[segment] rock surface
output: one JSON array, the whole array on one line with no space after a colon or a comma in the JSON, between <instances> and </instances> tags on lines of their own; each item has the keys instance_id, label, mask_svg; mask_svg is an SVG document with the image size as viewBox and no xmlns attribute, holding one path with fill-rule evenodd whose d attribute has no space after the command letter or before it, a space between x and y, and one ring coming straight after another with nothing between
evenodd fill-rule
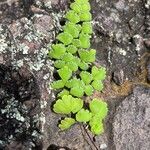
<instances>
[{"instance_id":1,"label":"rock surface","mask_svg":"<svg viewBox=\"0 0 150 150\"><path fill-rule=\"evenodd\" d=\"M15 149L26 149L26 150L35 148L37 149L41 148L41 142L39 141L40 133L40 128L39 121L38 117L41 111L39 103L40 95L38 94L39 92L38 86L32 74L27 70L23 70L23 69L18 71L14 69L11 67L7 67L3 65L0 65L0 84L1 82L0 89L0 149L6 149L10 150L14 148L18 145L19 146Z\"/></svg>"},{"instance_id":2,"label":"rock surface","mask_svg":"<svg viewBox=\"0 0 150 150\"><path fill-rule=\"evenodd\" d=\"M147 62L147 79L150 84L150 57L149 60Z\"/></svg>"},{"instance_id":3,"label":"rock surface","mask_svg":"<svg viewBox=\"0 0 150 150\"><path fill-rule=\"evenodd\" d=\"M114 72L113 73L112 78L114 82L118 85L124 84L123 83L125 79L123 70L118 70Z\"/></svg>"},{"instance_id":4,"label":"rock surface","mask_svg":"<svg viewBox=\"0 0 150 150\"><path fill-rule=\"evenodd\" d=\"M124 76L128 79L132 80L138 67L138 62L140 58L146 50L144 46L144 41L145 37L148 38L148 33L145 34L145 30L149 31L149 25L144 26L146 16L146 14L148 18L148 13L143 13L147 10L144 5L147 3L144 3L140 0L128 0L130 1L122 0L112 0L114 1L106 0L95 0L97 1L92 1L93 10L94 25L95 35L93 39L93 44L92 46L97 49L98 49L97 54L97 62L101 64L103 64L109 67L109 69L111 68L112 73L117 70L121 71L121 69L124 73Z\"/></svg>"},{"instance_id":5,"label":"rock surface","mask_svg":"<svg viewBox=\"0 0 150 150\"><path fill-rule=\"evenodd\" d=\"M114 135L113 139L115 146L116 150L146 150L150 149L150 88L142 87L143 86L138 86L136 87L135 87L132 94L124 99L117 109L114 117L113 128L113 135Z\"/></svg>"},{"instance_id":6,"label":"rock surface","mask_svg":"<svg viewBox=\"0 0 150 150\"><path fill-rule=\"evenodd\" d=\"M21 0L4 0L0 5L0 65L4 65L6 68L10 66L18 72L22 72L22 68L30 71L26 71L22 74L27 74L27 76L32 73L37 82L39 90L36 94L40 93L39 101L35 102L40 108L36 110L37 116L33 114L32 119L39 118L35 121L39 122L40 129L39 130L40 135L38 139L41 147L37 150L58 150L62 149L81 150L116 150L112 146L114 141L115 144L119 143L118 139L113 140L112 135L112 119L118 103L120 102L120 97L115 92L112 94L111 74L115 71L115 81L118 87L116 88L123 87L121 91L127 91L128 84L123 84L128 80L134 81L142 53L146 53L149 47L150 31L150 20L149 9L150 5L149 0L145 1L137 0L127 0L129 1L121 0L91 0L93 19L93 25L94 31L92 41L92 47L97 49L97 65L106 66L108 71L108 80L106 80L106 86L110 88L102 93L98 93L97 95L109 101L110 112L105 124L105 132L103 135L94 137L87 128L76 124L70 129L65 132L61 132L57 126L58 122L63 116L53 113L50 108L55 100L54 91L49 88L49 84L53 81L53 64L51 60L47 59L47 55L50 45L51 45L64 22L63 16L69 7L70 0L24 0L24 6ZM9 144L5 144L11 150L30 150L27 146L32 147L28 142L22 142L15 141ZM28 106L28 110L34 104L35 100L31 99L24 103ZM119 119L114 123L118 124ZM25 2L29 2L25 7ZM26 89L24 93L29 92ZM1 92L0 90L0 96L3 96ZM4 143L0 143L4 147Z\"/></svg>"}]
</instances>

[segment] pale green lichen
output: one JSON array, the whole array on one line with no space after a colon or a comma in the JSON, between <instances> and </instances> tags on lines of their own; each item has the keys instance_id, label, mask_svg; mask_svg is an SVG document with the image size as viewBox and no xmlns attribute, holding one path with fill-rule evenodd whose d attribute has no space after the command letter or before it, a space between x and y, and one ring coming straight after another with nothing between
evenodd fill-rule
<instances>
[{"instance_id":1,"label":"pale green lichen","mask_svg":"<svg viewBox=\"0 0 150 150\"><path fill-rule=\"evenodd\" d=\"M42 7L42 2L38 0L37 0L35 4L39 6L40 7Z\"/></svg>"},{"instance_id":2,"label":"pale green lichen","mask_svg":"<svg viewBox=\"0 0 150 150\"><path fill-rule=\"evenodd\" d=\"M117 52L121 55L126 56L127 52L127 50L126 52L123 48L117 47L116 49L116 53Z\"/></svg>"},{"instance_id":3,"label":"pale green lichen","mask_svg":"<svg viewBox=\"0 0 150 150\"><path fill-rule=\"evenodd\" d=\"M46 122L46 118L44 113L42 112L41 111L40 118L39 119L41 123L41 128L42 126L41 131L42 132L44 132L44 126Z\"/></svg>"},{"instance_id":4,"label":"pale green lichen","mask_svg":"<svg viewBox=\"0 0 150 150\"><path fill-rule=\"evenodd\" d=\"M24 60L22 59L14 61L11 63L14 67L14 68L18 68L17 69L22 67L24 64Z\"/></svg>"},{"instance_id":5,"label":"pale green lichen","mask_svg":"<svg viewBox=\"0 0 150 150\"><path fill-rule=\"evenodd\" d=\"M45 35L35 29L33 22L33 20L29 20L26 18L23 18L15 20L15 25L14 27L10 26L8 26L12 31L14 30L16 31L12 33L14 37L10 39L6 38L8 34L6 30L5 32L0 24L0 54L5 57L6 56L10 56L10 60L3 60L2 64L5 61L11 64L13 67L18 69L22 67L27 67L30 71L36 73L34 74L38 75L42 73L44 74L44 70L50 70L52 71L43 75L44 85L39 85L45 88L46 86L48 87L49 82L52 82L52 79L53 69L51 60L47 60L47 56L48 50L55 35L54 25L48 25L50 26L49 30L50 34L49 35L49 39L50 43L46 46L46 45L47 44L43 45L43 40L45 39ZM42 129L41 132L44 132L45 125L46 121L46 117L44 113L42 113L33 116L33 122L41 124ZM18 121L23 122L26 127L29 128L31 127L29 122L30 118L27 117L25 118L15 109L13 110L15 114L12 115L12 117L16 118ZM47 104L46 100L42 97L39 103L40 103L40 107L42 110L46 108ZM58 15L54 14L53 15L53 22L58 23L58 21L62 16L61 11ZM30 46L30 44L36 43L36 42L39 44L40 48L33 47L33 52ZM47 92L52 95L53 99L54 95L51 90L47 87ZM32 135L37 137L39 138L42 137L38 134L33 132ZM15 131L19 133L24 132L19 129L15 129L17 130ZM33 19L36 17L42 17L36 15L31 19ZM58 24L55 24L58 27L57 30L59 29ZM9 40L11 41L11 45L10 47ZM2 112L6 112L6 110L2 110ZM24 24L24 27L22 27L22 24Z\"/></svg>"},{"instance_id":6,"label":"pale green lichen","mask_svg":"<svg viewBox=\"0 0 150 150\"><path fill-rule=\"evenodd\" d=\"M148 10L150 7L150 0L147 0L147 3L145 3L145 6Z\"/></svg>"},{"instance_id":7,"label":"pale green lichen","mask_svg":"<svg viewBox=\"0 0 150 150\"><path fill-rule=\"evenodd\" d=\"M25 118L22 116L18 110L18 108L16 108L18 104L18 102L19 101L15 100L15 98L11 98L11 100L10 98L8 102L7 100L7 107L6 105L5 109L1 109L1 113L4 114L6 113L7 114L6 117L9 118L13 118L19 121L24 122L25 122ZM26 111L26 108L24 107L21 108L25 110L23 111Z\"/></svg>"},{"instance_id":8,"label":"pale green lichen","mask_svg":"<svg viewBox=\"0 0 150 150\"><path fill-rule=\"evenodd\" d=\"M2 32L4 32L1 24L0 26L0 54L3 53L5 53L8 48L8 44L6 40L7 35L5 35L7 34Z\"/></svg>"},{"instance_id":9,"label":"pale green lichen","mask_svg":"<svg viewBox=\"0 0 150 150\"><path fill-rule=\"evenodd\" d=\"M47 101L46 100L42 100L41 102L40 100L40 105L41 109L42 109L46 108L47 104Z\"/></svg>"},{"instance_id":10,"label":"pale green lichen","mask_svg":"<svg viewBox=\"0 0 150 150\"><path fill-rule=\"evenodd\" d=\"M44 6L49 9L52 9L52 2L48 0L48 1L44 3Z\"/></svg>"},{"instance_id":11,"label":"pale green lichen","mask_svg":"<svg viewBox=\"0 0 150 150\"><path fill-rule=\"evenodd\" d=\"M6 39L0 39L0 53L4 53L5 52L7 47L8 47L8 45L5 40Z\"/></svg>"},{"instance_id":12,"label":"pale green lichen","mask_svg":"<svg viewBox=\"0 0 150 150\"><path fill-rule=\"evenodd\" d=\"M20 51L22 51L22 54L28 54L29 50L29 48L26 44L22 43L20 44L19 45Z\"/></svg>"},{"instance_id":13,"label":"pale green lichen","mask_svg":"<svg viewBox=\"0 0 150 150\"><path fill-rule=\"evenodd\" d=\"M139 57L140 55L141 45L143 44L141 44L143 41L143 37L141 35L137 34L133 36L134 41L136 42L136 46L135 50L137 51L138 55Z\"/></svg>"},{"instance_id":14,"label":"pale green lichen","mask_svg":"<svg viewBox=\"0 0 150 150\"><path fill-rule=\"evenodd\" d=\"M107 148L107 145L104 143L100 145L100 149L102 149L102 150Z\"/></svg>"},{"instance_id":15,"label":"pale green lichen","mask_svg":"<svg viewBox=\"0 0 150 150\"><path fill-rule=\"evenodd\" d=\"M36 35L35 35L32 31L28 33L24 38L30 42L32 42L34 39L34 41L38 41L39 39L40 38Z\"/></svg>"},{"instance_id":16,"label":"pale green lichen","mask_svg":"<svg viewBox=\"0 0 150 150\"><path fill-rule=\"evenodd\" d=\"M45 59L43 59L47 57L47 55L48 49L44 48L40 49L40 50L37 55L35 60L33 61L30 60L30 63L28 63L31 70L33 70L37 71L41 70L42 67L45 66Z\"/></svg>"},{"instance_id":17,"label":"pale green lichen","mask_svg":"<svg viewBox=\"0 0 150 150\"><path fill-rule=\"evenodd\" d=\"M50 78L50 74L48 73L44 75L43 78L45 80L49 79Z\"/></svg>"}]
</instances>

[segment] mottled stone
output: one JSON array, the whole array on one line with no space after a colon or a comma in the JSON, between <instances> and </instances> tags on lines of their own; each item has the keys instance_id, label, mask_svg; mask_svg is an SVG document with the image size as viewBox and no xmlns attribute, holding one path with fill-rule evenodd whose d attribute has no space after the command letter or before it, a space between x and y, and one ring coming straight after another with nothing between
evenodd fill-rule
<instances>
[{"instance_id":1,"label":"mottled stone","mask_svg":"<svg viewBox=\"0 0 150 150\"><path fill-rule=\"evenodd\" d=\"M125 75L129 80L133 80L135 76L137 70L140 57L145 51L144 42L144 36L145 32L144 28L147 28L143 25L145 22L145 14L142 12L145 11L144 5L144 1L143 3L139 0L132 0L128 1L124 0L116 0L112 1L108 0L99 0L95 1L92 1L93 10L94 27L95 35L93 40L93 44L92 46L97 49L97 60L100 64L104 64L106 66L111 66L112 74L116 68L120 70L122 69Z\"/></svg>"},{"instance_id":2,"label":"mottled stone","mask_svg":"<svg viewBox=\"0 0 150 150\"><path fill-rule=\"evenodd\" d=\"M147 62L147 79L149 83L150 81L150 57L149 60Z\"/></svg>"},{"instance_id":3,"label":"mottled stone","mask_svg":"<svg viewBox=\"0 0 150 150\"><path fill-rule=\"evenodd\" d=\"M117 70L113 73L112 77L113 81L118 85L124 84L123 83L125 79L124 76L124 74L123 70Z\"/></svg>"},{"instance_id":4,"label":"mottled stone","mask_svg":"<svg viewBox=\"0 0 150 150\"><path fill-rule=\"evenodd\" d=\"M144 42L147 48L150 50L150 39L146 39Z\"/></svg>"},{"instance_id":5,"label":"mottled stone","mask_svg":"<svg viewBox=\"0 0 150 150\"><path fill-rule=\"evenodd\" d=\"M115 146L117 150L149 150L150 148L150 88L142 87L143 86L139 86L135 87L132 94L124 99L118 107L115 114L114 118L113 127L113 133L114 137L113 138Z\"/></svg>"},{"instance_id":6,"label":"mottled stone","mask_svg":"<svg viewBox=\"0 0 150 150\"><path fill-rule=\"evenodd\" d=\"M55 39L58 32L62 29L61 24L64 22L63 17L65 13L69 8L70 0L36 0L26 9L26 13L24 13L25 5L22 9L18 0L13 0L9 3L0 5L0 63L7 65L11 65L17 68L26 68L32 72L37 81L40 91L41 99L37 102L40 106L41 112L38 117L37 122L39 122L40 130L42 133L42 143L43 147L38 149L47 150L52 145L56 145L56 148L63 149L91 150L102 149L110 150L111 145L113 142L112 140L108 141L110 135L111 125L106 125L106 131L103 135L94 137L88 129L83 130L82 126L76 124L69 130L62 132L61 133L58 127L58 122L63 116L53 113L50 107L55 99L53 91L49 88L49 84L53 81L52 73L53 74L52 61L47 59L47 55L50 45ZM123 76L134 80L136 70L139 56L138 57L136 49L139 43L140 44L139 51L144 51L142 50L144 35L148 40L149 26L149 20L148 9L145 12L144 6L144 1L138 0L112 0L114 1L106 0L91 0L93 19L94 32L92 40L92 47L97 49L97 66L102 65L107 66L110 71L110 75L116 68L119 70L123 70L124 75L120 72L116 74L116 81L121 85L124 79ZM8 145L8 149L20 149L25 150L32 145L31 144L25 145L24 143L19 145L17 141ZM23 104L29 109L35 106L36 99L32 98L32 103L29 99ZM23 95L24 90L20 89L21 94L19 95L23 98L28 96L28 92ZM135 43L134 36L138 34L140 38ZM31 112L33 118L37 118L36 112ZM149 8L149 3L147 0L145 7ZM28 15L28 9L32 11L32 15ZM3 97L3 91L0 91L0 93ZM21 73L25 75L26 71ZM144 27L147 32L145 33ZM113 113L111 115L113 118ZM105 123L108 124L109 121Z\"/></svg>"},{"instance_id":7,"label":"mottled stone","mask_svg":"<svg viewBox=\"0 0 150 150\"><path fill-rule=\"evenodd\" d=\"M40 129L38 123L38 118L40 114L40 108L39 101L40 97L39 93L38 86L33 76L27 69L25 74L23 74L23 70L16 70L12 67L7 67L3 65L0 65L0 84L1 82L0 89L0 149L13 150L15 146L16 150L22 149L23 150L29 150L30 148L37 147L37 142L40 138L40 133L38 132ZM26 105L28 101L30 104ZM24 148L26 144L27 145L26 148Z\"/></svg>"},{"instance_id":8,"label":"mottled stone","mask_svg":"<svg viewBox=\"0 0 150 150\"><path fill-rule=\"evenodd\" d=\"M33 20L35 29L35 31L36 29L39 34L43 34L44 36L48 36L53 27L53 24L52 17L47 15L42 15L40 16L35 16L34 18L34 22Z\"/></svg>"},{"instance_id":9,"label":"mottled stone","mask_svg":"<svg viewBox=\"0 0 150 150\"><path fill-rule=\"evenodd\" d=\"M141 37L141 36L137 34L138 35L134 35L133 38L134 42L136 46L135 51L136 49L138 56L141 52L141 51L144 47L143 37Z\"/></svg>"}]
</instances>

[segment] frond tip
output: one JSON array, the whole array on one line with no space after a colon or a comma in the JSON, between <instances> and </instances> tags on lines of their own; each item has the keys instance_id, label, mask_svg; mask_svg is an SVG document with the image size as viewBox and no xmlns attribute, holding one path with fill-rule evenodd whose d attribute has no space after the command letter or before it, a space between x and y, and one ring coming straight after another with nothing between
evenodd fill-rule
<instances>
[{"instance_id":1,"label":"frond tip","mask_svg":"<svg viewBox=\"0 0 150 150\"><path fill-rule=\"evenodd\" d=\"M63 121L62 119L60 125L59 123L59 127L61 130L65 130L71 127L75 122L76 121L72 118L65 118Z\"/></svg>"},{"instance_id":2,"label":"frond tip","mask_svg":"<svg viewBox=\"0 0 150 150\"><path fill-rule=\"evenodd\" d=\"M75 113L79 111L83 106L83 102L82 100L78 98L74 98L70 95L65 95L61 97L63 98L62 99L58 99L54 105L53 108L54 112L62 114L66 114Z\"/></svg>"}]
</instances>

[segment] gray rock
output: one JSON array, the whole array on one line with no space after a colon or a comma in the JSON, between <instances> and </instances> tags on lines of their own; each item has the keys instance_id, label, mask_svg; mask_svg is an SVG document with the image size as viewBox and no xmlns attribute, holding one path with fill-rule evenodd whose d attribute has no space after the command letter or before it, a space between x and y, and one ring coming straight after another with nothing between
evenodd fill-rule
<instances>
[{"instance_id":1,"label":"gray rock","mask_svg":"<svg viewBox=\"0 0 150 150\"><path fill-rule=\"evenodd\" d=\"M93 44L92 46L97 49L97 61L102 65L108 66L110 71L113 72L117 69L116 68L120 70L123 69L124 71L124 75L130 80L134 80L135 75L138 68L139 59L145 51L144 47L144 43L143 41L145 38L144 34L147 34L147 39L149 39L148 35L143 28L147 28L148 24L148 22L146 22L147 26L143 26L144 21L144 17L145 17L143 13L144 7L143 9L144 1L143 3L139 0L132 0L128 1L124 0L116 0L112 1L108 0L97 0L95 1L93 0L92 3L93 18L94 22L93 26L95 33L95 35L93 39ZM148 14L147 16L147 21L149 20ZM136 14L134 13L137 12ZM110 68L111 65L111 70Z\"/></svg>"},{"instance_id":2,"label":"gray rock","mask_svg":"<svg viewBox=\"0 0 150 150\"><path fill-rule=\"evenodd\" d=\"M150 58L147 63L147 73L148 71L147 75L147 79L149 83L150 81Z\"/></svg>"},{"instance_id":3,"label":"gray rock","mask_svg":"<svg viewBox=\"0 0 150 150\"><path fill-rule=\"evenodd\" d=\"M146 39L144 42L146 47L149 49L150 47L150 39Z\"/></svg>"},{"instance_id":4,"label":"gray rock","mask_svg":"<svg viewBox=\"0 0 150 150\"><path fill-rule=\"evenodd\" d=\"M25 68L31 71L36 78L40 91L40 101L36 101L40 106L41 112L39 116L35 115L33 119L37 116L41 132L43 136L42 139L43 150L48 150L52 145L56 145L56 147L68 147L71 149L87 150L102 149L111 150L110 143L112 144L112 140L110 140L109 144L107 139L111 131L110 125L107 126L105 134L95 137L95 141L93 141L93 136L89 131L90 135L86 134L87 130L83 130L79 125L75 125L70 129L64 132L60 132L59 128L57 127L58 123L62 116L56 114L51 111L50 107L55 99L54 94L50 88L49 90L49 85L53 80L53 69L51 60L47 60L47 54L50 46L47 44L52 44L58 32L61 28L60 24L64 22L63 18L65 11L69 9L70 0L35 0L33 5L30 8L33 14L27 19L28 15L24 13L24 9L21 8L17 0L12 0L10 4L6 4L0 5L0 63L7 65L11 65L17 68ZM108 0L91 0L93 20L93 26L96 31L92 40L92 47L96 48L98 65L108 66L111 73L117 68L119 70L123 69L125 78L126 77L134 80L136 70L137 72L138 57L136 47L141 52L143 51L142 46L144 42L142 42L146 35L146 39L149 39L148 35L149 31L149 18L148 11L143 14L143 7L145 2L141 2L140 0L129 1L121 0L116 0L112 1ZM21 148L23 150L32 144L27 145L15 141L8 146L8 148L17 150ZM25 105L29 108L33 106L30 100L25 102ZM120 84L123 80L123 76L118 75L117 79ZM134 43L133 37L137 36L141 38ZM3 90L0 93L3 97ZM146 34L144 29L142 28L146 27ZM11 0L2 0L6 2ZM146 18L146 24L145 21L145 16Z\"/></svg>"},{"instance_id":5,"label":"gray rock","mask_svg":"<svg viewBox=\"0 0 150 150\"><path fill-rule=\"evenodd\" d=\"M116 70L113 74L113 81L118 85L119 85L123 84L124 80L124 73L122 69L120 70Z\"/></svg>"},{"instance_id":6,"label":"gray rock","mask_svg":"<svg viewBox=\"0 0 150 150\"><path fill-rule=\"evenodd\" d=\"M113 133L114 137L113 138L115 146L117 150L149 150L150 148L150 88L143 87L139 86L135 87L132 94L124 99L117 109L116 113L114 117L113 128Z\"/></svg>"},{"instance_id":7,"label":"gray rock","mask_svg":"<svg viewBox=\"0 0 150 150\"><path fill-rule=\"evenodd\" d=\"M36 31L38 31L38 33L44 35L48 37L50 32L53 28L53 24L52 17L47 15L43 15L39 16L35 16L34 19L34 26Z\"/></svg>"}]
</instances>

